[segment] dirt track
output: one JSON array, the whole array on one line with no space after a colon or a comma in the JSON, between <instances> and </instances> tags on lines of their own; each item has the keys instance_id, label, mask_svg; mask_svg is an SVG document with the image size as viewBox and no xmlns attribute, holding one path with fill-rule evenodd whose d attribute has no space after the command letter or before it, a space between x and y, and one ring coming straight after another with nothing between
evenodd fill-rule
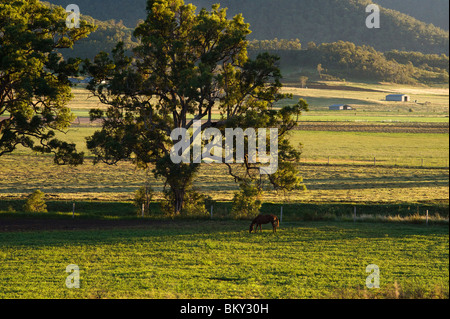
<instances>
[{"instance_id":1,"label":"dirt track","mask_svg":"<svg viewBox=\"0 0 450 319\"><path fill-rule=\"evenodd\" d=\"M142 220L109 220L77 219L73 220L61 219L34 219L24 218L22 219L0 219L0 232L38 231L67 230L100 230L122 228L127 228L144 227L168 224L172 221Z\"/></svg>"}]
</instances>

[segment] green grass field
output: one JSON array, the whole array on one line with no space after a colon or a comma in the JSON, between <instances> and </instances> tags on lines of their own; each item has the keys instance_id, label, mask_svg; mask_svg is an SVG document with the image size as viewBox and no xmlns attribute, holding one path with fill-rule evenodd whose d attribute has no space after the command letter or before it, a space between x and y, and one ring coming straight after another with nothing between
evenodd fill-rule
<instances>
[{"instance_id":1,"label":"green grass field","mask_svg":"<svg viewBox=\"0 0 450 319\"><path fill-rule=\"evenodd\" d=\"M275 235L267 228L261 233L249 235L247 222L180 221L146 228L93 231L71 231L0 233L0 298L262 298L448 298L449 284L449 254L448 227L398 224L364 224L319 222L311 223L286 223ZM66 268L71 263L80 267L80 289L65 288ZM380 289L366 289L366 267L370 264L377 264L380 270Z\"/></svg>"},{"instance_id":2,"label":"green grass field","mask_svg":"<svg viewBox=\"0 0 450 319\"><path fill-rule=\"evenodd\" d=\"M361 162L367 164L372 163L375 157L377 164L392 165L421 166L423 160L423 165L429 167L437 166L444 167L448 166L449 150L449 138L447 134L424 134L402 133L382 133L348 132L304 131L296 131L292 136L291 140L294 145L299 143L303 143L303 156L304 160L311 159L320 159L324 161L330 157L331 161L335 160L339 163L356 163Z\"/></svg>"}]
</instances>

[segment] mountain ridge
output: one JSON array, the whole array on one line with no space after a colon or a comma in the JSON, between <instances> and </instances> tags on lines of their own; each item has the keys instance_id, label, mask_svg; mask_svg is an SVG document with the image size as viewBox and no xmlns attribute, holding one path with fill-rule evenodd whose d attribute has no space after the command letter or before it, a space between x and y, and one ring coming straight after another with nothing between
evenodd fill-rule
<instances>
[{"instance_id":1,"label":"mountain ridge","mask_svg":"<svg viewBox=\"0 0 450 319\"><path fill-rule=\"evenodd\" d=\"M334 42L339 40L352 42L358 45L369 45L380 51L398 50L407 51L419 51L425 53L444 53L448 55L449 33L431 24L427 24L400 12L381 7L381 29L368 29L365 25L366 16L365 7L372 2L367 0L280 0L276 1L270 0L185 0L191 2L198 8L205 7L210 10L212 4L217 2L221 3L222 7L227 7L229 17L241 12L245 19L251 26L252 33L248 39L268 40L276 38L283 39L299 39L303 44L312 41L318 43ZM127 27L134 28L140 19L145 19L146 15L145 9L146 5L146 0L115 0L103 1L77 0L81 13L100 20L122 20ZM72 0L51 0L51 3L67 6Z\"/></svg>"},{"instance_id":2,"label":"mountain ridge","mask_svg":"<svg viewBox=\"0 0 450 319\"><path fill-rule=\"evenodd\" d=\"M386 8L392 9L409 15L417 19L426 23L430 23L446 31L449 31L449 0L431 0L426 1L420 0L374 0L374 2Z\"/></svg>"}]
</instances>

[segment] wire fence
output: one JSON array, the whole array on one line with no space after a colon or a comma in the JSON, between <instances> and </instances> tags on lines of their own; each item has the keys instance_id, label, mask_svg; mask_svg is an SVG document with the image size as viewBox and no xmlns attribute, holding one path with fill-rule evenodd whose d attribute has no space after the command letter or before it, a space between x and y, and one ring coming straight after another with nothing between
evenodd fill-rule
<instances>
[{"instance_id":1,"label":"wire fence","mask_svg":"<svg viewBox=\"0 0 450 319\"><path fill-rule=\"evenodd\" d=\"M403 167L426 168L449 168L449 158L399 158L377 157L376 156L370 157L353 157L349 158L341 157L334 157L330 156L328 157L302 157L299 162L300 164L321 165L351 165L368 166L391 167Z\"/></svg>"}]
</instances>

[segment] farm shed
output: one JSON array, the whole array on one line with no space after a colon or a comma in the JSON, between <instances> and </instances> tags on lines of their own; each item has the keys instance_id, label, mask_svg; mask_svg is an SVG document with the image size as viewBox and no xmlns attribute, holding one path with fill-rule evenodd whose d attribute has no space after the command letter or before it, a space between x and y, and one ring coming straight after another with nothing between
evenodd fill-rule
<instances>
[{"instance_id":1,"label":"farm shed","mask_svg":"<svg viewBox=\"0 0 450 319\"><path fill-rule=\"evenodd\" d=\"M351 106L342 104L335 104L330 106L329 105L329 110L352 110L353 108Z\"/></svg>"},{"instance_id":2,"label":"farm shed","mask_svg":"<svg viewBox=\"0 0 450 319\"><path fill-rule=\"evenodd\" d=\"M391 94L386 96L386 101L394 101L405 102L409 102L410 100L410 96L403 94Z\"/></svg>"}]
</instances>

